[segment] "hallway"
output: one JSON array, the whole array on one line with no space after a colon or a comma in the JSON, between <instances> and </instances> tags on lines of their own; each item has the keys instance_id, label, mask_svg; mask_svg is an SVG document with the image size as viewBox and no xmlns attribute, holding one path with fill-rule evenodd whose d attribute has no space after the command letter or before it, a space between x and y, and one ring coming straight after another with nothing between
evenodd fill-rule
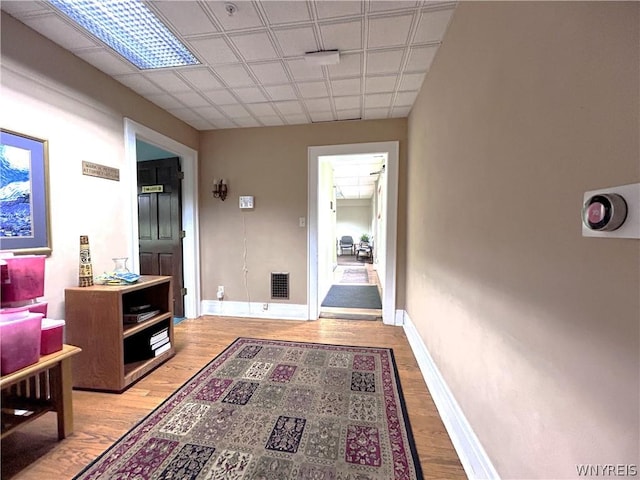
<instances>
[{"instance_id":1,"label":"hallway","mask_svg":"<svg viewBox=\"0 0 640 480\"><path fill-rule=\"evenodd\" d=\"M371 263L361 260L356 260L355 255L342 255L338 257L338 264L333 273L333 283L331 293L335 287L339 288L352 286L356 287L371 286L376 286L378 298L382 298L382 291L377 272ZM320 318L335 318L359 320L369 320L382 321L382 308L360 308L361 303L368 303L367 299L360 297L365 294L357 292L349 297L346 303L341 303L340 306L324 306L330 294L327 295L320 309Z\"/></svg>"}]
</instances>

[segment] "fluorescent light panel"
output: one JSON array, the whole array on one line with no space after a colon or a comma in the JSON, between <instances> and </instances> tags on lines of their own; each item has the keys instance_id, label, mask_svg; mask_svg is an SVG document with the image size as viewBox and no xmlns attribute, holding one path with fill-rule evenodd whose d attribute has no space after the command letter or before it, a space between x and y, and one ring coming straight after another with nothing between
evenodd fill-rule
<instances>
[{"instance_id":1,"label":"fluorescent light panel","mask_svg":"<svg viewBox=\"0 0 640 480\"><path fill-rule=\"evenodd\" d=\"M140 69L149 69L192 65L201 63L140 0L48 0L52 5L79 25L101 40Z\"/></svg>"}]
</instances>

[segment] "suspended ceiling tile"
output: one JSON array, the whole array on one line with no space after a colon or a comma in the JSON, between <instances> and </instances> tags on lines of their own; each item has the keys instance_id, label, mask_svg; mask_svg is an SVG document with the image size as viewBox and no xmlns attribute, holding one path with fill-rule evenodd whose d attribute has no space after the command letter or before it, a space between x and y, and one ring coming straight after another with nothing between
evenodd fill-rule
<instances>
[{"instance_id":1,"label":"suspended ceiling tile","mask_svg":"<svg viewBox=\"0 0 640 480\"><path fill-rule=\"evenodd\" d=\"M229 36L230 40L233 42L240 53L246 61L250 61L270 59L277 59L278 56L271 42L269 35L265 32L259 32L255 33L239 34Z\"/></svg>"},{"instance_id":2,"label":"suspended ceiling tile","mask_svg":"<svg viewBox=\"0 0 640 480\"><path fill-rule=\"evenodd\" d=\"M355 54L340 54L340 60L339 64L333 65L329 65L328 68L329 74L332 79L347 77L362 76L362 53L357 53Z\"/></svg>"},{"instance_id":3,"label":"suspended ceiling tile","mask_svg":"<svg viewBox=\"0 0 640 480\"><path fill-rule=\"evenodd\" d=\"M308 124L309 120L306 115L299 115L291 114L286 116L286 123L289 125L304 124Z\"/></svg>"},{"instance_id":4,"label":"suspended ceiling tile","mask_svg":"<svg viewBox=\"0 0 640 480\"><path fill-rule=\"evenodd\" d=\"M168 94L163 94L159 95L148 95L147 98L154 103L164 109L168 110L173 109L179 109L184 108L184 105L174 98Z\"/></svg>"},{"instance_id":5,"label":"suspended ceiling tile","mask_svg":"<svg viewBox=\"0 0 640 480\"><path fill-rule=\"evenodd\" d=\"M401 9L414 8L419 2L413 1L393 0L389 1L378 0L370 2L369 6L370 12L374 13L379 12L384 12L392 10L397 10Z\"/></svg>"},{"instance_id":6,"label":"suspended ceiling tile","mask_svg":"<svg viewBox=\"0 0 640 480\"><path fill-rule=\"evenodd\" d=\"M186 106L189 107L201 107L211 105L204 98L195 92L191 91L186 92L176 92L171 94Z\"/></svg>"},{"instance_id":7,"label":"suspended ceiling tile","mask_svg":"<svg viewBox=\"0 0 640 480\"><path fill-rule=\"evenodd\" d=\"M237 11L233 15L229 15L224 7L227 2L217 1L210 1L205 4L212 12L219 23L226 32L231 31L240 30L264 26L264 25L252 3L248 1L231 2L237 7Z\"/></svg>"},{"instance_id":8,"label":"suspended ceiling tile","mask_svg":"<svg viewBox=\"0 0 640 480\"><path fill-rule=\"evenodd\" d=\"M418 93L418 90L410 92L399 92L396 96L395 102L395 106L410 106L414 103Z\"/></svg>"},{"instance_id":9,"label":"suspended ceiling tile","mask_svg":"<svg viewBox=\"0 0 640 480\"><path fill-rule=\"evenodd\" d=\"M277 1L273 0L271 1L262 2L261 4L271 25L283 24L310 21L311 19L308 8L307 2L295 1Z\"/></svg>"},{"instance_id":10,"label":"suspended ceiling tile","mask_svg":"<svg viewBox=\"0 0 640 480\"><path fill-rule=\"evenodd\" d=\"M359 110L361 103L361 96L345 96L343 97L334 97L334 103L337 110L350 110L357 109L359 113Z\"/></svg>"},{"instance_id":11,"label":"suspended ceiling tile","mask_svg":"<svg viewBox=\"0 0 640 480\"><path fill-rule=\"evenodd\" d=\"M239 118L233 118L233 121L237 124L242 127L258 127L262 125L257 121L257 120L252 117L243 117Z\"/></svg>"},{"instance_id":12,"label":"suspended ceiling tile","mask_svg":"<svg viewBox=\"0 0 640 480\"><path fill-rule=\"evenodd\" d=\"M23 21L26 25L44 35L59 45L68 50L72 51L99 46L104 46L101 42L82 32L79 27L75 27L61 17L53 13L48 15L27 18Z\"/></svg>"},{"instance_id":13,"label":"suspended ceiling tile","mask_svg":"<svg viewBox=\"0 0 640 480\"><path fill-rule=\"evenodd\" d=\"M220 37L212 38L193 39L189 41L189 45L191 45L193 53L202 61L205 63L213 66L232 63L237 63L240 61L224 38Z\"/></svg>"},{"instance_id":14,"label":"suspended ceiling tile","mask_svg":"<svg viewBox=\"0 0 640 480\"><path fill-rule=\"evenodd\" d=\"M207 130L214 129L216 125L206 120L202 119L203 120L191 120L187 122L190 125L194 128L198 130Z\"/></svg>"},{"instance_id":15,"label":"suspended ceiling tile","mask_svg":"<svg viewBox=\"0 0 640 480\"><path fill-rule=\"evenodd\" d=\"M216 73L230 88L234 88L248 86L254 86L255 83L243 65L228 65L215 68Z\"/></svg>"},{"instance_id":16,"label":"suspended ceiling tile","mask_svg":"<svg viewBox=\"0 0 640 480\"><path fill-rule=\"evenodd\" d=\"M277 112L274 109L271 104L267 103L256 103L252 104L250 103L245 106L252 112L252 113L258 117L273 116L277 116Z\"/></svg>"},{"instance_id":17,"label":"suspended ceiling tile","mask_svg":"<svg viewBox=\"0 0 640 480\"><path fill-rule=\"evenodd\" d=\"M437 51L437 46L428 46L426 47L411 47L408 62L406 67L406 71L411 72L418 71L423 72L429 69L432 62Z\"/></svg>"},{"instance_id":18,"label":"suspended ceiling tile","mask_svg":"<svg viewBox=\"0 0 640 480\"><path fill-rule=\"evenodd\" d=\"M216 120L213 122L216 128L221 129L233 128L237 128L238 126L232 121L228 119L224 118L225 119L220 119Z\"/></svg>"},{"instance_id":19,"label":"suspended ceiling tile","mask_svg":"<svg viewBox=\"0 0 640 480\"><path fill-rule=\"evenodd\" d=\"M139 70L131 64L123 59L118 55L108 50L85 50L76 53L76 55L111 76L139 72Z\"/></svg>"},{"instance_id":20,"label":"suspended ceiling tile","mask_svg":"<svg viewBox=\"0 0 640 480\"><path fill-rule=\"evenodd\" d=\"M321 81L315 82L307 82L298 84L298 88L303 98L311 98L328 97L328 91L325 82Z\"/></svg>"},{"instance_id":21,"label":"suspended ceiling tile","mask_svg":"<svg viewBox=\"0 0 640 480\"><path fill-rule=\"evenodd\" d=\"M323 49L328 50L339 49L340 51L351 50L359 50L363 48L362 41L362 22L359 18L358 20L349 22L338 22L319 25L322 37Z\"/></svg>"},{"instance_id":22,"label":"suspended ceiling tile","mask_svg":"<svg viewBox=\"0 0 640 480\"><path fill-rule=\"evenodd\" d=\"M270 98L274 101L293 100L297 98L296 94L293 88L289 85L279 85L277 86L268 86L264 87L268 94Z\"/></svg>"},{"instance_id":23,"label":"suspended ceiling tile","mask_svg":"<svg viewBox=\"0 0 640 480\"><path fill-rule=\"evenodd\" d=\"M360 188L361 187L355 186L343 186L345 187L341 187L342 195L346 198L359 198Z\"/></svg>"},{"instance_id":24,"label":"suspended ceiling tile","mask_svg":"<svg viewBox=\"0 0 640 480\"><path fill-rule=\"evenodd\" d=\"M397 77L396 75L388 75L384 76L370 76L366 78L365 83L365 89L367 94L374 93L378 93L393 92L395 88Z\"/></svg>"},{"instance_id":25,"label":"suspended ceiling tile","mask_svg":"<svg viewBox=\"0 0 640 480\"><path fill-rule=\"evenodd\" d=\"M365 107L368 109L373 108L377 108L386 107L390 106L392 98L392 94L382 93L384 94L373 94L365 96Z\"/></svg>"},{"instance_id":26,"label":"suspended ceiling tile","mask_svg":"<svg viewBox=\"0 0 640 480\"><path fill-rule=\"evenodd\" d=\"M399 90L403 91L414 90L420 90L422 84L426 74L420 73L408 73L403 75L400 84Z\"/></svg>"},{"instance_id":27,"label":"suspended ceiling tile","mask_svg":"<svg viewBox=\"0 0 640 480\"><path fill-rule=\"evenodd\" d=\"M206 107L198 107L194 108L194 111L204 118L208 120L217 120L226 118L223 113L222 113L216 108L212 106Z\"/></svg>"},{"instance_id":28,"label":"suspended ceiling tile","mask_svg":"<svg viewBox=\"0 0 640 480\"><path fill-rule=\"evenodd\" d=\"M186 36L200 34L205 34L219 31L208 17L199 3L195 2L158 1L156 0L148 4L152 10L156 10L160 12L160 16L167 20L170 27Z\"/></svg>"},{"instance_id":29,"label":"suspended ceiling tile","mask_svg":"<svg viewBox=\"0 0 640 480\"><path fill-rule=\"evenodd\" d=\"M336 115L337 113L337 119L340 120L357 120L361 118L361 113L360 109L352 109L348 110L337 110Z\"/></svg>"},{"instance_id":30,"label":"suspended ceiling tile","mask_svg":"<svg viewBox=\"0 0 640 480\"><path fill-rule=\"evenodd\" d=\"M366 108L364 114L364 119L381 119L388 118L389 112L389 108Z\"/></svg>"},{"instance_id":31,"label":"suspended ceiling tile","mask_svg":"<svg viewBox=\"0 0 640 480\"><path fill-rule=\"evenodd\" d=\"M172 71L166 70L145 70L145 77L157 84L162 85L163 89L169 93L176 92L183 92L190 89L188 84L187 84Z\"/></svg>"},{"instance_id":32,"label":"suspended ceiling tile","mask_svg":"<svg viewBox=\"0 0 640 480\"><path fill-rule=\"evenodd\" d=\"M452 16L454 9L445 9L443 10L431 10L423 11L420 18L414 39L414 43L419 43L438 42L442 41L444 34Z\"/></svg>"},{"instance_id":33,"label":"suspended ceiling tile","mask_svg":"<svg viewBox=\"0 0 640 480\"><path fill-rule=\"evenodd\" d=\"M207 97L213 104L218 105L229 105L238 103L237 99L227 90L214 90L210 91L202 91L203 95Z\"/></svg>"},{"instance_id":34,"label":"suspended ceiling tile","mask_svg":"<svg viewBox=\"0 0 640 480\"><path fill-rule=\"evenodd\" d=\"M234 89L234 92L239 99L244 103L254 103L268 100L266 98L260 89L256 87L249 87L247 88L242 88Z\"/></svg>"},{"instance_id":35,"label":"suspended ceiling tile","mask_svg":"<svg viewBox=\"0 0 640 480\"><path fill-rule=\"evenodd\" d=\"M309 25L301 27L272 29L282 52L285 57L303 56L305 52L320 50L314 34L313 27Z\"/></svg>"},{"instance_id":36,"label":"suspended ceiling tile","mask_svg":"<svg viewBox=\"0 0 640 480\"><path fill-rule=\"evenodd\" d=\"M287 63L290 70L295 80L299 82L313 80L318 80L323 79L322 67L313 65L309 65L303 58L298 60L288 60Z\"/></svg>"},{"instance_id":37,"label":"suspended ceiling tile","mask_svg":"<svg viewBox=\"0 0 640 480\"><path fill-rule=\"evenodd\" d=\"M360 78L353 78L355 79L350 79L334 80L331 82L333 95L336 96L357 95L361 95L361 82Z\"/></svg>"},{"instance_id":38,"label":"suspended ceiling tile","mask_svg":"<svg viewBox=\"0 0 640 480\"><path fill-rule=\"evenodd\" d=\"M333 18L356 15L362 15L364 11L365 2L355 1L348 1L320 0L315 2L318 16L318 18L323 19Z\"/></svg>"},{"instance_id":39,"label":"suspended ceiling tile","mask_svg":"<svg viewBox=\"0 0 640 480\"><path fill-rule=\"evenodd\" d=\"M118 81L140 94L142 95L151 94L158 94L164 92L159 87L152 82L147 79L141 74L130 74L128 75L122 75L115 77Z\"/></svg>"},{"instance_id":40,"label":"suspended ceiling tile","mask_svg":"<svg viewBox=\"0 0 640 480\"><path fill-rule=\"evenodd\" d=\"M222 84L217 79L208 68L204 67L199 68L187 69L181 69L179 75L191 85L198 90L209 90L219 88L223 88Z\"/></svg>"},{"instance_id":41,"label":"suspended ceiling tile","mask_svg":"<svg viewBox=\"0 0 640 480\"><path fill-rule=\"evenodd\" d=\"M397 73L400 68L404 52L404 49L394 49L392 50L370 51L367 56L367 75L376 74Z\"/></svg>"},{"instance_id":42,"label":"suspended ceiling tile","mask_svg":"<svg viewBox=\"0 0 640 480\"><path fill-rule=\"evenodd\" d=\"M328 97L326 98L321 98L305 100L305 104L307 107L310 113L327 112L331 112L331 103Z\"/></svg>"},{"instance_id":43,"label":"suspended ceiling tile","mask_svg":"<svg viewBox=\"0 0 640 480\"><path fill-rule=\"evenodd\" d=\"M410 106L405 106L401 107L393 107L391 116L394 118L403 118L408 117L412 107Z\"/></svg>"},{"instance_id":44,"label":"suspended ceiling tile","mask_svg":"<svg viewBox=\"0 0 640 480\"><path fill-rule=\"evenodd\" d=\"M300 115L305 113L300 102L296 101L284 101L282 102L274 102L274 107L281 113L285 115Z\"/></svg>"},{"instance_id":45,"label":"suspended ceiling tile","mask_svg":"<svg viewBox=\"0 0 640 480\"><path fill-rule=\"evenodd\" d=\"M267 63L251 64L248 66L262 85L276 85L288 83L289 79L281 62L271 62Z\"/></svg>"},{"instance_id":46,"label":"suspended ceiling tile","mask_svg":"<svg viewBox=\"0 0 640 480\"><path fill-rule=\"evenodd\" d=\"M244 107L240 105L225 105L219 107L225 114L235 121L236 118L242 118L250 116L248 111Z\"/></svg>"},{"instance_id":47,"label":"suspended ceiling tile","mask_svg":"<svg viewBox=\"0 0 640 480\"><path fill-rule=\"evenodd\" d=\"M311 116L313 122L326 122L335 120L331 111L328 112L310 112L310 116Z\"/></svg>"},{"instance_id":48,"label":"suspended ceiling tile","mask_svg":"<svg viewBox=\"0 0 640 480\"><path fill-rule=\"evenodd\" d=\"M24 16L43 13L46 12L50 12L50 9L45 6L38 1L14 0L15 1L7 0L2 0L2 10L19 19Z\"/></svg>"},{"instance_id":49,"label":"suspended ceiling tile","mask_svg":"<svg viewBox=\"0 0 640 480\"><path fill-rule=\"evenodd\" d=\"M186 121L199 120L203 120L193 109L189 108L173 108L168 110L171 114L181 119Z\"/></svg>"},{"instance_id":50,"label":"suspended ceiling tile","mask_svg":"<svg viewBox=\"0 0 640 480\"><path fill-rule=\"evenodd\" d=\"M280 117L276 116L261 116L260 118L260 122L265 125L270 126L277 126L284 125L283 121Z\"/></svg>"},{"instance_id":51,"label":"suspended ceiling tile","mask_svg":"<svg viewBox=\"0 0 640 480\"><path fill-rule=\"evenodd\" d=\"M372 48L394 46L402 46L407 45L413 14L401 15L369 19L369 30L368 47Z\"/></svg>"}]
</instances>

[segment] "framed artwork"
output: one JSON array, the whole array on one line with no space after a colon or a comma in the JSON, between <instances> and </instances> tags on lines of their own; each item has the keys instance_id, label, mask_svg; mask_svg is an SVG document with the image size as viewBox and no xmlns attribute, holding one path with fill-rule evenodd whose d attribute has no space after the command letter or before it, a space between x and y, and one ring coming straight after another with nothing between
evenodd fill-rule
<instances>
[{"instance_id":1,"label":"framed artwork","mask_svg":"<svg viewBox=\"0 0 640 480\"><path fill-rule=\"evenodd\" d=\"M0 250L7 250L19 254L51 254L48 196L48 145L47 141L0 128Z\"/></svg>"}]
</instances>

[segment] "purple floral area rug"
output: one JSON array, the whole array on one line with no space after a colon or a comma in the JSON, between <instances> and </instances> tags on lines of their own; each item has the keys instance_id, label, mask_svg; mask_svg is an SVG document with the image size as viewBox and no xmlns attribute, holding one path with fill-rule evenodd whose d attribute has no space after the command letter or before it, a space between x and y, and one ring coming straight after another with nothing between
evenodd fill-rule
<instances>
[{"instance_id":1,"label":"purple floral area rug","mask_svg":"<svg viewBox=\"0 0 640 480\"><path fill-rule=\"evenodd\" d=\"M419 480L422 476L408 420L392 349L346 346L247 338L239 338L78 475L75 479L155 479L382 480L398 479Z\"/></svg>"}]
</instances>

